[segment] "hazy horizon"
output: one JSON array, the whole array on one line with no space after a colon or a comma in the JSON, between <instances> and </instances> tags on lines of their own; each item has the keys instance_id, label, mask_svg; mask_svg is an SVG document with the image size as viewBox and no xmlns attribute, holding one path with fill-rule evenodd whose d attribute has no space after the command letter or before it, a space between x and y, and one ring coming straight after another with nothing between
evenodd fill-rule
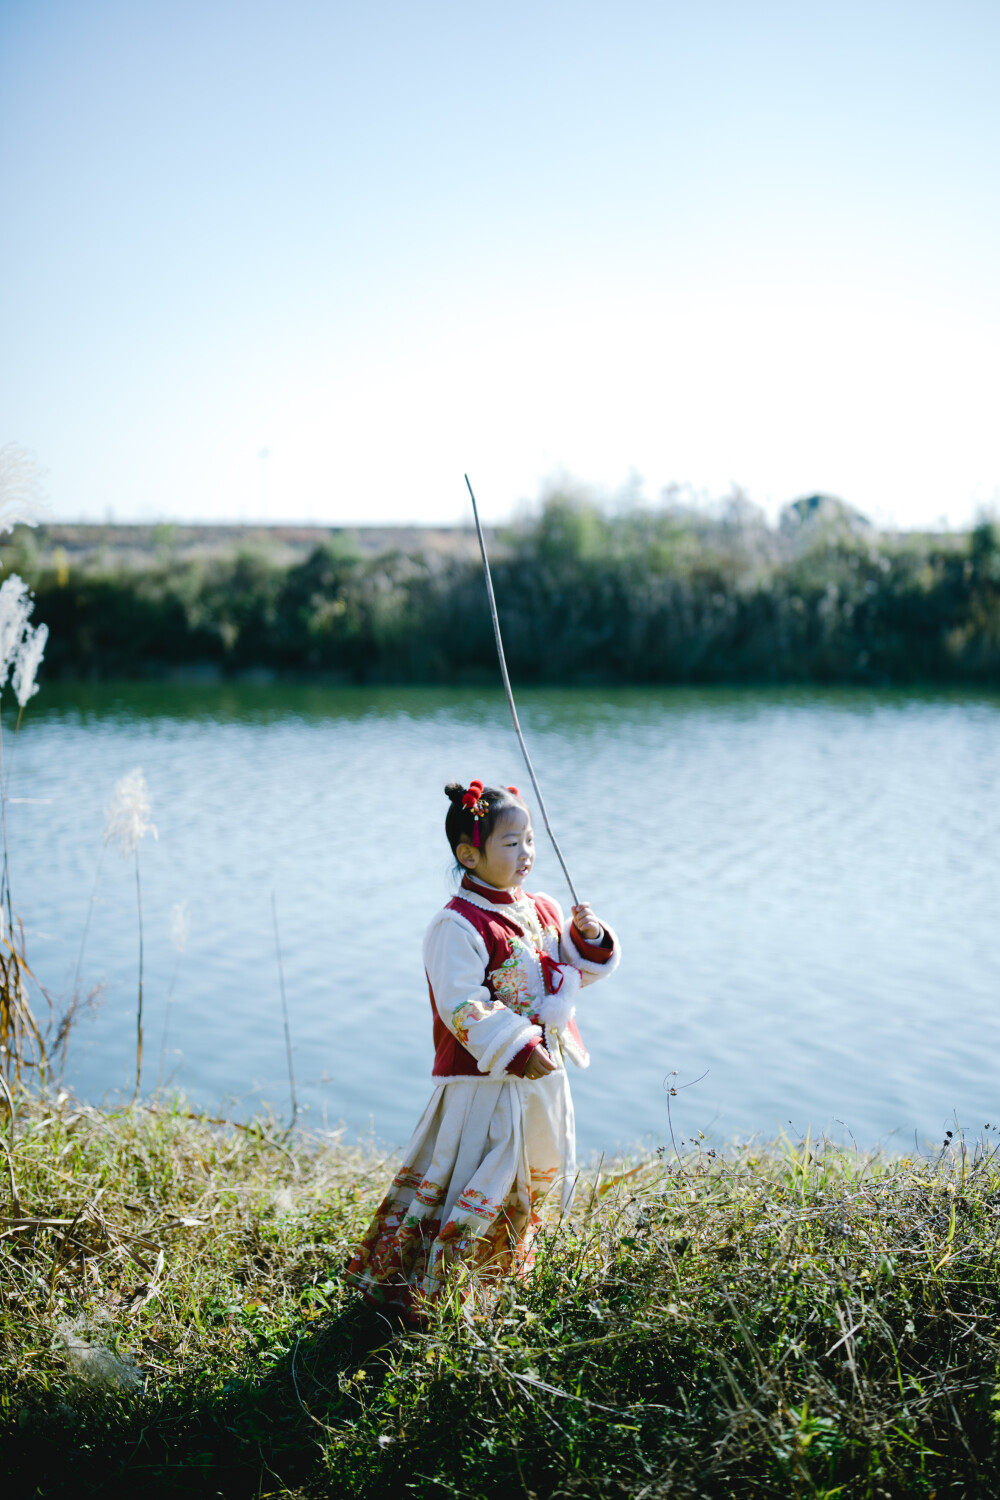
<instances>
[{"instance_id":1,"label":"hazy horizon","mask_svg":"<svg viewBox=\"0 0 1000 1500\"><path fill-rule=\"evenodd\" d=\"M1000 389L1000 206L993 188L1000 135L996 75L1000 12L984 0L797 6L786 0L692 7L648 1L508 6L501 16L444 3L419 11L393 0L371 7L292 0L280 9L254 2L6 0L0 8L0 159L7 221L0 247L0 445L13 440L38 454L56 520L460 524L468 517L463 471L471 473L485 519L501 521L561 473L608 492L630 484L652 499L673 482L719 497L735 482L771 515L800 495L833 492L884 527L963 526L1000 496L1000 460L993 437Z\"/></svg>"},{"instance_id":2,"label":"hazy horizon","mask_svg":"<svg viewBox=\"0 0 1000 1500\"><path fill-rule=\"evenodd\" d=\"M103 517L79 517L42 514L35 527L123 528L158 529L228 528L255 531L274 529L386 531L425 530L461 531L476 535L470 507L470 514L446 520L405 517L401 519L364 518L352 520L304 518L293 515L264 518L249 516L214 516L189 518L149 515L132 518L107 514ZM874 531L889 533L965 533L982 519L996 517L995 508L983 507L964 523L953 525L940 517L940 524L901 526L872 523ZM521 522L530 523L550 494L556 491L543 487L535 498L523 501L498 520L494 518L486 523L486 532ZM564 492L571 498L594 504L613 517L630 503L609 492L601 492L576 485ZM719 514L732 495L719 497L693 494L680 498L680 503L707 517ZM658 498L637 500L636 506L653 512L679 499L667 486ZM760 507L763 518L767 524L777 529L783 513L798 501L815 497L798 495L772 512ZM867 522L872 518L844 502ZM824 494L822 498L842 502L844 498Z\"/></svg>"}]
</instances>

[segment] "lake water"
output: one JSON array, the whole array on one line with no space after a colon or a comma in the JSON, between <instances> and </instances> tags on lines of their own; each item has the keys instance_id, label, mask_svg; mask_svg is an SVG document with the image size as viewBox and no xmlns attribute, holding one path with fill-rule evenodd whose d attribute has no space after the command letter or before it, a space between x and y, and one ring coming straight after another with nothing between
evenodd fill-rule
<instances>
[{"instance_id":1,"label":"lake water","mask_svg":"<svg viewBox=\"0 0 1000 1500\"><path fill-rule=\"evenodd\" d=\"M701 1129L717 1139L825 1129L867 1145L936 1141L957 1120L974 1133L1000 1116L1000 697L794 691L560 691L522 694L522 721L575 884L619 933L625 957L615 979L586 991L579 1016L594 1062L572 1078L583 1152L669 1138L667 1086L701 1080L670 1100L678 1139ZM103 986L101 1005L74 1032L66 1078L91 1101L130 1090L134 1065L137 935L133 868L110 849L101 857L105 807L117 777L141 765L148 780L159 837L140 847L145 925L146 1083L162 1079L209 1109L287 1108L286 1068L271 903L276 898L299 1093L311 1126L375 1132L387 1144L403 1143L429 1095L430 1015L420 956L423 927L452 890L442 787L450 779L527 783L500 692L178 684L44 686L12 747L8 816L14 904L26 927L29 960L57 1002L69 993L95 879L97 892L82 962L83 987ZM567 900L556 861L543 836L531 886ZM171 939L172 910L186 902L190 929L183 953Z\"/></svg>"}]
</instances>

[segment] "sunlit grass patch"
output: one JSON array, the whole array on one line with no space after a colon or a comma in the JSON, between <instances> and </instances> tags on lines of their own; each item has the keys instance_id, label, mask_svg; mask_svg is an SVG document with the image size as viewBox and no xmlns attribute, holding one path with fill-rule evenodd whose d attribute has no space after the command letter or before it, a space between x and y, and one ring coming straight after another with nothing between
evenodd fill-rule
<instances>
[{"instance_id":1,"label":"sunlit grass patch","mask_svg":"<svg viewBox=\"0 0 1000 1500\"><path fill-rule=\"evenodd\" d=\"M349 1495L879 1495L989 1494L998 1453L1000 1301L997 1284L1000 1182L990 1148L950 1141L931 1157L870 1157L826 1143L788 1142L665 1160L654 1154L582 1179L571 1216L544 1236L533 1273L495 1288L460 1283L420 1330L403 1329L364 1307L340 1278L349 1245L378 1201L391 1170L373 1151L280 1134L272 1121L231 1128L165 1106L109 1112L20 1100L11 1156L21 1207L1 1225L4 1462L25 1492Z\"/></svg>"},{"instance_id":2,"label":"sunlit grass patch","mask_svg":"<svg viewBox=\"0 0 1000 1500\"><path fill-rule=\"evenodd\" d=\"M40 1332L72 1320L75 1329L113 1330L115 1346L140 1360L154 1391L164 1379L208 1381L248 1369L257 1348L305 1316L328 1311L327 1271L345 1251L359 1203L371 1201L378 1164L374 1154L316 1143L287 1145L274 1121L259 1120L248 1126L216 1125L178 1105L135 1105L111 1113L63 1100L55 1106L22 1099L17 1112L12 1159L21 1213L6 1216L0 1248L3 1270L3 1367L9 1397L61 1388L58 1337L46 1357L43 1340L30 1367L20 1358L21 1329L29 1317Z\"/></svg>"}]
</instances>

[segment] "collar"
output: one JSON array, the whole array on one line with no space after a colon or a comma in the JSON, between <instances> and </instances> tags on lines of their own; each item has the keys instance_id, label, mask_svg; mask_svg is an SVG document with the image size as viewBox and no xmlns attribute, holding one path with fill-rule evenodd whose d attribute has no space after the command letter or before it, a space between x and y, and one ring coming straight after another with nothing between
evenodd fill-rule
<instances>
[{"instance_id":1,"label":"collar","mask_svg":"<svg viewBox=\"0 0 1000 1500\"><path fill-rule=\"evenodd\" d=\"M491 905L506 906L517 904L524 901L524 894L519 886L512 891L498 889L478 880L469 873L464 873L461 883L461 889L475 896L485 898Z\"/></svg>"}]
</instances>

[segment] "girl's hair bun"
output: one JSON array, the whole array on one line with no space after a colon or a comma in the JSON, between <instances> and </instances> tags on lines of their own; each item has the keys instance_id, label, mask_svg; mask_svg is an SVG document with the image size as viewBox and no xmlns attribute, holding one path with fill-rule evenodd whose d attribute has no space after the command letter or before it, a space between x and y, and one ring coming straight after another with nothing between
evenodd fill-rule
<instances>
[{"instance_id":1,"label":"girl's hair bun","mask_svg":"<svg viewBox=\"0 0 1000 1500\"><path fill-rule=\"evenodd\" d=\"M446 795L453 804L460 804L467 788L459 783L450 783L445 786L444 790Z\"/></svg>"}]
</instances>

